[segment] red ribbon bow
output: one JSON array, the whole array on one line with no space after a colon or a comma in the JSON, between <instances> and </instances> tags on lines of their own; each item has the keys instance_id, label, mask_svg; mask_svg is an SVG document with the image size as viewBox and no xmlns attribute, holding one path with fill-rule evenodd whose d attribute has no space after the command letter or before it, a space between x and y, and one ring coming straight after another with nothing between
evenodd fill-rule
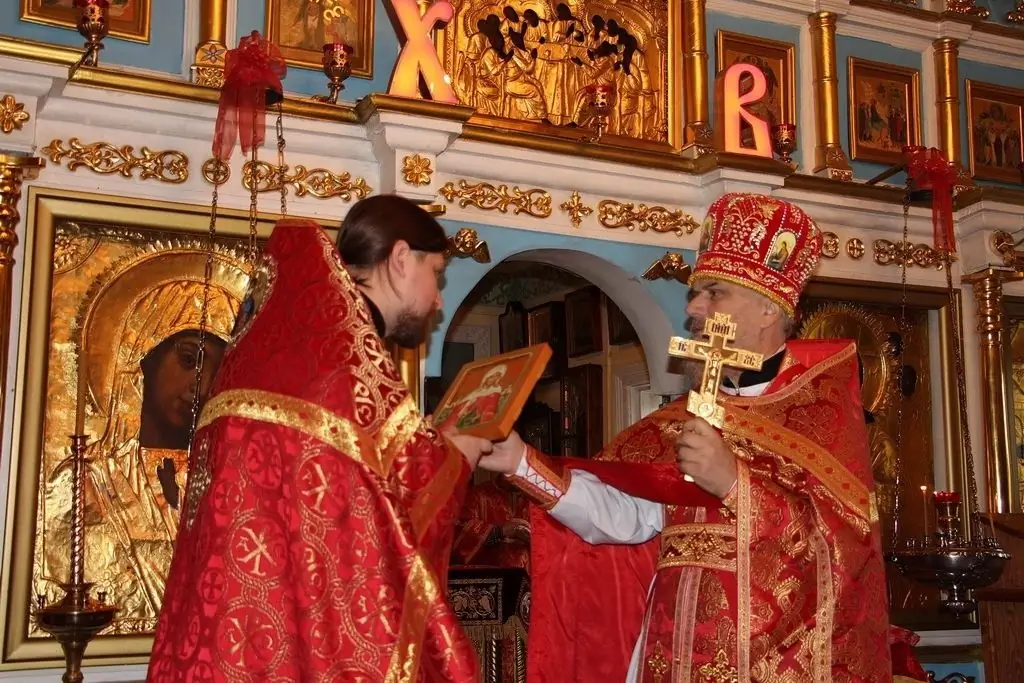
<instances>
[{"instance_id":1,"label":"red ribbon bow","mask_svg":"<svg viewBox=\"0 0 1024 683\"><path fill-rule=\"evenodd\" d=\"M935 249L952 254L956 252L956 245L953 227L953 192L957 177L957 167L946 159L943 153L938 149L919 146L905 146L903 150L908 174L915 189L932 191L934 243Z\"/></svg>"},{"instance_id":2,"label":"red ribbon bow","mask_svg":"<svg viewBox=\"0 0 1024 683\"><path fill-rule=\"evenodd\" d=\"M265 141L265 107L267 90L282 92L281 81L286 73L286 65L277 46L263 39L257 31L253 31L250 36L242 38L237 49L228 50L225 60L224 83L222 87L212 151L214 156L221 161L229 160L238 139L244 155Z\"/></svg>"}]
</instances>

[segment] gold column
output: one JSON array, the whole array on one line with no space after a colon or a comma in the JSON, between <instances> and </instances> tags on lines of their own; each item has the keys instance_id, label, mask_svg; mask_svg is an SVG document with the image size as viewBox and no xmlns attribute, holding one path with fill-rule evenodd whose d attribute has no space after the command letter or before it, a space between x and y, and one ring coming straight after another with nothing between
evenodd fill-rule
<instances>
[{"instance_id":1,"label":"gold column","mask_svg":"<svg viewBox=\"0 0 1024 683\"><path fill-rule=\"evenodd\" d=\"M45 165L45 160L39 157L8 154L0 153L0 430L2 430L2 418L5 408L7 365L10 337L12 301L14 296L13 283L14 250L18 242L17 229L20 219L18 205L22 192L22 181L34 179Z\"/></svg>"},{"instance_id":2,"label":"gold column","mask_svg":"<svg viewBox=\"0 0 1024 683\"><path fill-rule=\"evenodd\" d=\"M973 180L963 164L961 143L960 112L958 61L959 40L954 38L939 38L933 42L934 61L936 85L936 109L938 125L938 147L958 169L958 177L956 191L974 185Z\"/></svg>"},{"instance_id":3,"label":"gold column","mask_svg":"<svg viewBox=\"0 0 1024 683\"><path fill-rule=\"evenodd\" d=\"M1015 497L1012 489L1016 464L1011 445L1013 441L1009 417L1012 404L1005 360L1006 354L1004 329L1005 325L1002 297L1002 283L1020 278L1016 272L988 269L968 276L965 281L972 284L977 306L978 328L980 335L982 393L985 434L985 455L988 489L988 511L999 513L1009 513Z\"/></svg>"},{"instance_id":4,"label":"gold column","mask_svg":"<svg viewBox=\"0 0 1024 683\"><path fill-rule=\"evenodd\" d=\"M223 73L226 50L226 25L228 0L200 0L200 34L191 69L192 81L197 84L210 86L219 88L223 83Z\"/></svg>"},{"instance_id":5,"label":"gold column","mask_svg":"<svg viewBox=\"0 0 1024 683\"><path fill-rule=\"evenodd\" d=\"M713 152L713 132L709 121L707 68L708 60L706 37L706 0L684 0L683 7L684 46L683 67L685 90L683 94L685 124L684 135L684 153L691 157L702 156Z\"/></svg>"},{"instance_id":6,"label":"gold column","mask_svg":"<svg viewBox=\"0 0 1024 683\"><path fill-rule=\"evenodd\" d=\"M813 53L814 97L817 140L813 172L837 180L852 180L852 169L840 142L838 77L835 43L837 14L831 12L819 11L809 16Z\"/></svg>"}]
</instances>

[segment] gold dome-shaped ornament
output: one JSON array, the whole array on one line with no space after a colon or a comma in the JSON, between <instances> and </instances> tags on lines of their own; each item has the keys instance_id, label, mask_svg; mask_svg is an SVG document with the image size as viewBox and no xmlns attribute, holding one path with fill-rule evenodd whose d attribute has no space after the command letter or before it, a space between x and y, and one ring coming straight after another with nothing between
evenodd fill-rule
<instances>
[{"instance_id":1,"label":"gold dome-shaped ornament","mask_svg":"<svg viewBox=\"0 0 1024 683\"><path fill-rule=\"evenodd\" d=\"M936 251L944 266L949 304L953 312L951 333L955 364L957 398L963 443L950 446L959 448L967 476L969 513L967 517L966 536L960 531L963 497L959 491L935 491L932 498L937 520L935 531L919 537L900 537L899 516L901 506L900 489L902 481L902 399L897 395L896 476L892 544L885 559L912 581L935 587L941 591L940 607L958 617L966 616L977 610L977 603L969 596L969 591L990 585L999 579L1010 556L998 543L991 517L987 530L980 520L976 477L966 404L966 387L960 317L952 277L951 266L956 257L952 210L952 197L956 176L955 166L949 163L939 150L920 147L904 147L904 163L883 173L877 180L903 170L907 171L902 244L909 245L909 208L912 201L928 200L932 203ZM907 259L901 259L901 333L906 339ZM901 344L896 365L897 386L902 386L904 344Z\"/></svg>"}]
</instances>

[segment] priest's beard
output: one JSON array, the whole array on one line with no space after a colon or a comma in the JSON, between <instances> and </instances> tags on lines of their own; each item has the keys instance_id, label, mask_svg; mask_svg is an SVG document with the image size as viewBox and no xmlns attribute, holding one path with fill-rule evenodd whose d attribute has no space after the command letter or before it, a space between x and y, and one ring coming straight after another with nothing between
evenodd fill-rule
<instances>
[{"instance_id":1,"label":"priest's beard","mask_svg":"<svg viewBox=\"0 0 1024 683\"><path fill-rule=\"evenodd\" d=\"M412 311L407 309L400 313L393 329L388 335L391 341L404 348L412 349L418 347L425 342L436 321L437 315L436 309L432 309L426 314L416 314Z\"/></svg>"},{"instance_id":2,"label":"priest's beard","mask_svg":"<svg viewBox=\"0 0 1024 683\"><path fill-rule=\"evenodd\" d=\"M688 388L699 390L703 375L705 363L697 360L689 359L681 359L679 366L681 373L689 382ZM705 323L705 318L698 316L689 316L683 326L691 335L695 339L701 339Z\"/></svg>"}]
</instances>

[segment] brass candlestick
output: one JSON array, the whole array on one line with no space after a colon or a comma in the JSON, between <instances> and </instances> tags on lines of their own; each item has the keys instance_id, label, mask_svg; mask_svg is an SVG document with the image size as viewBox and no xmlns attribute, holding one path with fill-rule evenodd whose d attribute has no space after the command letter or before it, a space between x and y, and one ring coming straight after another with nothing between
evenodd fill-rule
<instances>
[{"instance_id":1,"label":"brass candlestick","mask_svg":"<svg viewBox=\"0 0 1024 683\"><path fill-rule=\"evenodd\" d=\"M323 44L322 68L329 81L329 95L315 97L319 101L336 104L340 93L344 88L344 82L351 74L351 62L350 57L354 49L349 45L339 42Z\"/></svg>"},{"instance_id":2,"label":"brass candlestick","mask_svg":"<svg viewBox=\"0 0 1024 683\"><path fill-rule=\"evenodd\" d=\"M76 64L72 66L69 72L69 80L82 65L93 67L98 66L98 58L99 52L103 47L103 39L108 35L109 27L109 0L75 0L74 6L82 10L77 25L78 32L87 40L84 47L85 51Z\"/></svg>"},{"instance_id":3,"label":"brass candlestick","mask_svg":"<svg viewBox=\"0 0 1024 683\"><path fill-rule=\"evenodd\" d=\"M793 165L791 154L797 149L796 134L796 125L791 123L782 123L771 127L772 144L774 152L778 156L780 161L791 166Z\"/></svg>"},{"instance_id":4,"label":"brass candlestick","mask_svg":"<svg viewBox=\"0 0 1024 683\"><path fill-rule=\"evenodd\" d=\"M615 86L611 84L591 84L585 88L586 104L590 120L590 126L596 130L596 136L588 140L592 142L599 142L608 127L610 115L615 99Z\"/></svg>"},{"instance_id":5,"label":"brass candlestick","mask_svg":"<svg viewBox=\"0 0 1024 683\"><path fill-rule=\"evenodd\" d=\"M117 611L116 607L105 603L105 594L100 592L95 601L89 595L92 584L85 581L85 497L84 484L85 472L88 462L85 456L87 437L81 433L71 436L72 489L73 487L69 580L61 586L65 593L64 599L49 605L45 605L45 596L39 594L34 615L38 626L56 639L64 651L66 666L62 681L66 683L81 683L84 679L81 669L85 651L90 641L111 624Z\"/></svg>"}]
</instances>

